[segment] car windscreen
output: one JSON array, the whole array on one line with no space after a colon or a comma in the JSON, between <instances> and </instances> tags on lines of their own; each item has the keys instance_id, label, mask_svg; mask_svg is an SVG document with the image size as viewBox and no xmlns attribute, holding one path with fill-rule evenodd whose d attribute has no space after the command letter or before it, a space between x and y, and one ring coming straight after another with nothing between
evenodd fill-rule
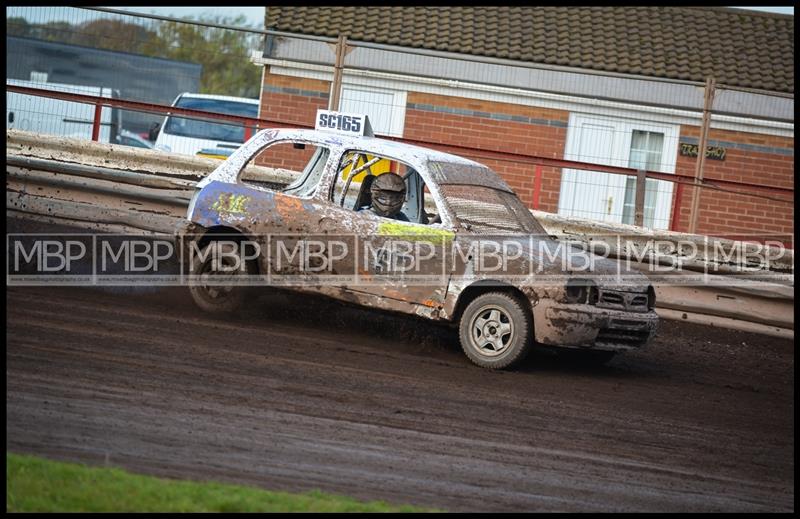
<instances>
[{"instance_id":1,"label":"car windscreen","mask_svg":"<svg viewBox=\"0 0 800 519\"><path fill-rule=\"evenodd\" d=\"M455 216L468 232L479 234L546 234L545 230L528 209L514 193L482 186L462 184L440 185L441 191L447 204Z\"/></svg>"},{"instance_id":2,"label":"car windscreen","mask_svg":"<svg viewBox=\"0 0 800 519\"><path fill-rule=\"evenodd\" d=\"M240 124L224 124L205 119L199 119L180 117L169 117L163 131L169 134L186 137L241 143L244 143L244 126ZM203 98L181 97L176 105L177 107L191 109L256 118L258 114L258 105L227 100Z\"/></svg>"}]
</instances>

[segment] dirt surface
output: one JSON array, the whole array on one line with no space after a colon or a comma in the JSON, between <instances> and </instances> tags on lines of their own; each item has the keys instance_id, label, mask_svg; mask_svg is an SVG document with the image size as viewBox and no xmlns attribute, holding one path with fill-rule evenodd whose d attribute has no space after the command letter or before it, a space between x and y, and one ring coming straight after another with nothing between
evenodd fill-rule
<instances>
[{"instance_id":1,"label":"dirt surface","mask_svg":"<svg viewBox=\"0 0 800 519\"><path fill-rule=\"evenodd\" d=\"M552 355L536 354L515 372L491 372L472 365L460 351L455 332L422 321L278 295L262 298L236 319L201 314L181 288L147 296L88 289L18 287L7 290L7 450L173 477L225 481L298 492L316 488L353 496L460 511L613 511L792 511L794 506L793 345L785 340L664 321L655 343L645 350L616 357L606 368L580 368Z\"/></svg>"}]
</instances>

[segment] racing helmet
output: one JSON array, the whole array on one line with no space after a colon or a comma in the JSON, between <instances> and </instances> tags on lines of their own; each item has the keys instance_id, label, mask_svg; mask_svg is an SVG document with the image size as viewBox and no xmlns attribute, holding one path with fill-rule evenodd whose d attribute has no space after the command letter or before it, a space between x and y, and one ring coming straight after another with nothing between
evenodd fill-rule
<instances>
[{"instance_id":1,"label":"racing helmet","mask_svg":"<svg viewBox=\"0 0 800 519\"><path fill-rule=\"evenodd\" d=\"M405 195L406 189L404 180L398 175L391 173L385 173L376 177L372 183L370 190L373 210L380 216L393 216L399 212L405 200Z\"/></svg>"}]
</instances>

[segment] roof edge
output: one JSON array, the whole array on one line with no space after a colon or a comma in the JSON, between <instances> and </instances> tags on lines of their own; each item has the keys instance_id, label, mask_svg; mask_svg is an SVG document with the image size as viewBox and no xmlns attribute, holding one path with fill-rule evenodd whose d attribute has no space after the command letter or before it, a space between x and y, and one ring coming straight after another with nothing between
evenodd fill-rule
<instances>
[{"instance_id":1,"label":"roof edge","mask_svg":"<svg viewBox=\"0 0 800 519\"><path fill-rule=\"evenodd\" d=\"M772 18L785 19L789 18L793 19L793 15L746 9L747 8L718 7L702 6L686 6L686 8L718 12L722 11L734 14L745 14L748 16L758 16Z\"/></svg>"}]
</instances>

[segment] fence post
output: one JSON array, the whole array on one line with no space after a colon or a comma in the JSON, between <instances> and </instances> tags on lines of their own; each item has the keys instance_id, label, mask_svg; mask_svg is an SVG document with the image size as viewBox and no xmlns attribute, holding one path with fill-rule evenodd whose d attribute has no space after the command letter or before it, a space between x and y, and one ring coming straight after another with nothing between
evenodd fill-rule
<instances>
[{"instance_id":1,"label":"fence post","mask_svg":"<svg viewBox=\"0 0 800 519\"><path fill-rule=\"evenodd\" d=\"M668 228L672 231L677 231L678 226L680 221L680 215L682 199L684 184L679 182L676 186L675 191L675 197L670 228Z\"/></svg>"},{"instance_id":2,"label":"fence post","mask_svg":"<svg viewBox=\"0 0 800 519\"><path fill-rule=\"evenodd\" d=\"M637 173L635 197L634 225L641 227L644 227L644 207L646 183L646 170L639 169Z\"/></svg>"},{"instance_id":3,"label":"fence post","mask_svg":"<svg viewBox=\"0 0 800 519\"><path fill-rule=\"evenodd\" d=\"M542 174L542 165L536 165L534 172L533 202L532 208L538 210L540 201Z\"/></svg>"},{"instance_id":4,"label":"fence post","mask_svg":"<svg viewBox=\"0 0 800 519\"><path fill-rule=\"evenodd\" d=\"M338 111L340 102L343 64L346 53L346 43L347 37L344 35L339 35L336 47L334 73L332 87L332 95L329 104L329 110Z\"/></svg>"},{"instance_id":5,"label":"fence post","mask_svg":"<svg viewBox=\"0 0 800 519\"><path fill-rule=\"evenodd\" d=\"M692 199L688 232L693 235L696 231L699 208L700 190L699 186L703 178L707 137L710 125L711 110L713 103L715 84L714 78L709 77L706 82L703 115L699 145L698 146L698 156L695 171L695 186L692 191Z\"/></svg>"},{"instance_id":6,"label":"fence post","mask_svg":"<svg viewBox=\"0 0 800 519\"><path fill-rule=\"evenodd\" d=\"M101 115L103 106L99 103L96 103L95 106L94 116L92 130L92 141L99 141L99 133L101 121Z\"/></svg>"}]
</instances>

